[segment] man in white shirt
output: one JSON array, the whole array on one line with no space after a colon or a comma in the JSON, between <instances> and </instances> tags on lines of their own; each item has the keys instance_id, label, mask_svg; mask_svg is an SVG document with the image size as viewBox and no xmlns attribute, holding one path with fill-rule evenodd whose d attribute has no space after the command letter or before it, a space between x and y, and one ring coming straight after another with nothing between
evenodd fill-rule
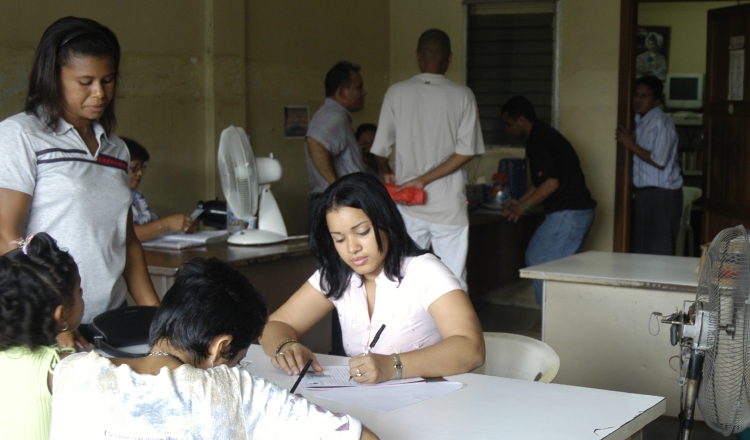
<instances>
[{"instance_id":1,"label":"man in white shirt","mask_svg":"<svg viewBox=\"0 0 750 440\"><path fill-rule=\"evenodd\" d=\"M399 205L410 236L421 246L428 249L431 244L434 251L459 279L466 291L466 256L468 249L468 215L463 176L460 168L476 155L484 153L484 145L478 118L476 101L470 89L451 81L444 76L452 60L450 40L446 33L437 29L429 29L420 36L416 56L421 74L391 86L385 96L375 139L370 152L377 157L380 170L387 183L398 183L402 188L415 187L425 189L427 196L427 204L411 206ZM396 174L389 168L387 157L396 143Z\"/></svg>"},{"instance_id":2,"label":"man in white shirt","mask_svg":"<svg viewBox=\"0 0 750 440\"><path fill-rule=\"evenodd\" d=\"M622 126L618 127L616 137L621 144L634 153L633 166L633 183L635 187L633 233L631 243L631 251L635 253L667 255L675 255L675 244L681 219L683 206L682 179L679 166L675 160L678 146L678 138L674 123L659 107L663 99L663 82L654 76L643 76L636 81L633 102L636 126L635 137Z\"/></svg>"}]
</instances>

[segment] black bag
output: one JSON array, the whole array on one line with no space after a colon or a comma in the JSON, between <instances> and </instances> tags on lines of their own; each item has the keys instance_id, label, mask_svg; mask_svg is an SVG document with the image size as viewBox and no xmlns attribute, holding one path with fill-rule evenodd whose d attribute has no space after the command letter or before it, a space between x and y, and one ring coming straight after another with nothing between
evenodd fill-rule
<instances>
[{"instance_id":1,"label":"black bag","mask_svg":"<svg viewBox=\"0 0 750 440\"><path fill-rule=\"evenodd\" d=\"M149 353L132 353L120 350L118 348L136 345L147 344L148 340L151 322L158 307L144 306L128 306L107 311L96 316L92 321L91 328L94 333L94 344L96 348L112 356L124 358L136 358L145 356Z\"/></svg>"}]
</instances>

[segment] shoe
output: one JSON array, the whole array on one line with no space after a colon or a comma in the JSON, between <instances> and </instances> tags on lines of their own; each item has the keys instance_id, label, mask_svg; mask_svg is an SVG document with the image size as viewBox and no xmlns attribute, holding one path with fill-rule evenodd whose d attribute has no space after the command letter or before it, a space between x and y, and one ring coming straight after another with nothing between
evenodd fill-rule
<instances>
[{"instance_id":1,"label":"shoe","mask_svg":"<svg viewBox=\"0 0 750 440\"><path fill-rule=\"evenodd\" d=\"M542 316L543 315L539 314L529 329L530 332L535 333L541 333L542 327Z\"/></svg>"}]
</instances>

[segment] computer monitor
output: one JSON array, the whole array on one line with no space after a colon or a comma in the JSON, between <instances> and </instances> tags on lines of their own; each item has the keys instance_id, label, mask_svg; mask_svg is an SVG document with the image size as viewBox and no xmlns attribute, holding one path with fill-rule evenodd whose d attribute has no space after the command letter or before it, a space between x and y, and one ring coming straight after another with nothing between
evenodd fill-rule
<instances>
[{"instance_id":1,"label":"computer monitor","mask_svg":"<svg viewBox=\"0 0 750 440\"><path fill-rule=\"evenodd\" d=\"M665 92L666 97L665 104L667 108L680 109L699 109L703 107L703 85L704 75L699 73L675 73L667 75L666 79Z\"/></svg>"}]
</instances>

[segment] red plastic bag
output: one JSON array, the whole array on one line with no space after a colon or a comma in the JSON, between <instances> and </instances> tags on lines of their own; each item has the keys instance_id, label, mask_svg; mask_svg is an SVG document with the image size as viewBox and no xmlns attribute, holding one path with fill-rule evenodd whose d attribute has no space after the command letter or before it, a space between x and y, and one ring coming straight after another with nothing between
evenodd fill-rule
<instances>
[{"instance_id":1,"label":"red plastic bag","mask_svg":"<svg viewBox=\"0 0 750 440\"><path fill-rule=\"evenodd\" d=\"M413 187L406 188L399 192L396 192L400 185L390 184L385 184L386 187L390 195L394 202L409 205L422 205L426 203L426 195L425 190Z\"/></svg>"}]
</instances>

